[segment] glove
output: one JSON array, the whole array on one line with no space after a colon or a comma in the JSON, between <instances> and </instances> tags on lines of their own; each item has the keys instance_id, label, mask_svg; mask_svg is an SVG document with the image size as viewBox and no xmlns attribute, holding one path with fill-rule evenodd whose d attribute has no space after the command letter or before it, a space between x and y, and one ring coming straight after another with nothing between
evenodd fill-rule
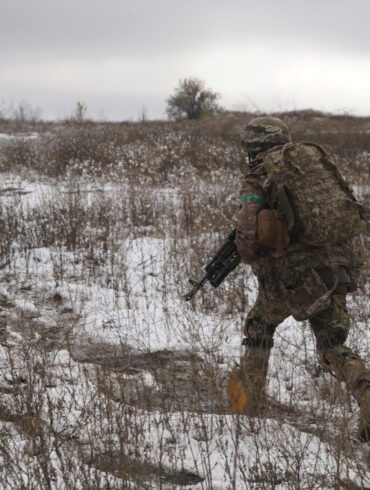
<instances>
[{"instance_id":1,"label":"glove","mask_svg":"<svg viewBox=\"0 0 370 490\"><path fill-rule=\"evenodd\" d=\"M271 210L263 209L258 214L258 242L261 246L275 249L277 253L281 255L283 252L289 245L289 235L287 223L283 215L277 210L273 209Z\"/></svg>"}]
</instances>

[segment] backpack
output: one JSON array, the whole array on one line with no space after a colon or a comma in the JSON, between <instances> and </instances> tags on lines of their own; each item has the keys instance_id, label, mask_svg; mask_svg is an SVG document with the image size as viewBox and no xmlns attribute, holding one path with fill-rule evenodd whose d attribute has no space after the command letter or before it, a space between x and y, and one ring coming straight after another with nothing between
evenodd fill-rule
<instances>
[{"instance_id":1,"label":"backpack","mask_svg":"<svg viewBox=\"0 0 370 490\"><path fill-rule=\"evenodd\" d=\"M361 216L361 206L356 200L351 190L326 152L318 145L311 143L289 143L280 148L271 150L264 157L263 162L273 189L272 200L284 215L287 221L289 233L295 236L299 241L307 245L318 246L328 245L347 240L363 231L364 223Z\"/></svg>"}]
</instances>

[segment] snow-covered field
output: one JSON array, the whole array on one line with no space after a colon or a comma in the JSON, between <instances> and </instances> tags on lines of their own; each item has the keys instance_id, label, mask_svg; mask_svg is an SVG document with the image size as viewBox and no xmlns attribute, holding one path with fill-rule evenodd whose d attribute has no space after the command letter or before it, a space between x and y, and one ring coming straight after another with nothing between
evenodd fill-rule
<instances>
[{"instance_id":1,"label":"snow-covered field","mask_svg":"<svg viewBox=\"0 0 370 490\"><path fill-rule=\"evenodd\" d=\"M226 377L241 355L242 320L256 297L256 282L247 266L239 266L216 291L207 285L192 302L185 302L181 296L188 291L188 277L201 278L201 267L223 240L237 211L238 183L234 172L227 188L224 184L227 172L205 179L189 175L179 177L178 185L167 181L160 186L126 176L97 178L79 177L40 179L7 171L0 175L1 268L0 285L0 421L0 488L93 489L97 488L172 489L298 489L370 488L369 446L356 441L357 406L343 386L322 371L316 358L314 341L308 325L288 319L278 328L270 365L268 391L272 406L265 416L253 419L229 413L224 389ZM368 325L369 301L362 289L348 302L355 323L347 343L368 360L370 337ZM229 155L230 148L216 150Z\"/></svg>"}]
</instances>

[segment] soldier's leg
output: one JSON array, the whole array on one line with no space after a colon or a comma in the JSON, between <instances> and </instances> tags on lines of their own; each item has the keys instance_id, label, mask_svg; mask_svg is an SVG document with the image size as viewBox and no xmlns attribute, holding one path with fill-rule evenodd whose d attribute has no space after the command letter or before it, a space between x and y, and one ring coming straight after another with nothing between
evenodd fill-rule
<instances>
[{"instance_id":1,"label":"soldier's leg","mask_svg":"<svg viewBox=\"0 0 370 490\"><path fill-rule=\"evenodd\" d=\"M330 372L340 380L344 382L360 406L361 411L360 434L361 438L369 441L370 433L370 371L366 367L364 362L360 356L344 345L346 339L350 328L350 321L346 306L346 293L345 286L338 286L338 287L331 299L331 304L326 310L310 319L310 323L316 338L318 353L324 369Z\"/></svg>"},{"instance_id":2,"label":"soldier's leg","mask_svg":"<svg viewBox=\"0 0 370 490\"><path fill-rule=\"evenodd\" d=\"M276 328L283 320L289 316L289 312L283 300L273 295L267 295L266 291L260 290L257 300L253 308L249 313L245 322L244 329L245 337L243 343L245 346L245 352L241 359L241 373L242 379L246 392L246 401L245 412L250 415L254 415L258 413L265 398L265 389L268 366L271 349L273 345L273 336Z\"/></svg>"}]
</instances>

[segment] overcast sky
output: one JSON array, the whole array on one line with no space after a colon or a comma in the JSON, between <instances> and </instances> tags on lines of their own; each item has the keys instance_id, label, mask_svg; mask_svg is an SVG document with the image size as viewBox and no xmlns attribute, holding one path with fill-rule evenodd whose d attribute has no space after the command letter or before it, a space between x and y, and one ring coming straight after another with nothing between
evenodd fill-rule
<instances>
[{"instance_id":1,"label":"overcast sky","mask_svg":"<svg viewBox=\"0 0 370 490\"><path fill-rule=\"evenodd\" d=\"M370 0L54 0L0 0L0 102L3 106L23 100L41 108L44 118L57 118L69 115L79 99L87 104L90 116L109 119L138 119L144 110L148 118L165 118L166 98L174 91L179 79L192 76L203 79L208 87L220 93L220 104L230 109L276 111L311 107L336 112L347 111L370 116Z\"/></svg>"}]
</instances>

